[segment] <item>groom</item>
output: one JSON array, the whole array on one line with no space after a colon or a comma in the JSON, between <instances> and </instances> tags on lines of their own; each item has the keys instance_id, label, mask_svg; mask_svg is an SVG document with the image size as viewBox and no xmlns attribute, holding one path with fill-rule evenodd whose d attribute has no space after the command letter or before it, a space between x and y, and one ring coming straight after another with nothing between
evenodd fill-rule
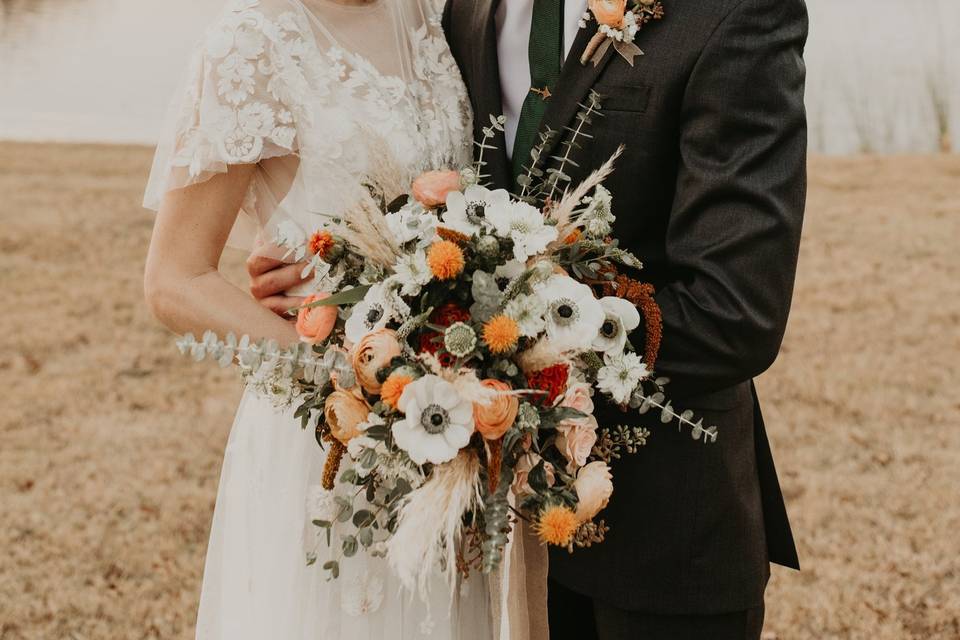
<instances>
[{"instance_id":1,"label":"groom","mask_svg":"<svg viewBox=\"0 0 960 640\"><path fill-rule=\"evenodd\" d=\"M752 379L771 365L778 353L790 306L805 199L806 138L803 53L808 21L803 0L663 0L663 17L642 27L634 42L644 52L630 63L611 45L595 63L581 64L580 57L599 27L592 16L581 23L587 0L449 0L444 13L444 29L471 96L478 136L491 115L506 115L506 132L498 132L486 169L494 186L511 189L541 126L560 131L570 124L591 89L603 96L601 118L595 118L570 174L574 184L625 144L625 151L605 185L613 192L616 239L646 263L636 277L655 285L663 319L663 341L656 370L672 380L667 390L676 407L690 409L720 430L716 444L703 445L653 419L605 406L596 410L601 426L647 424L652 434L647 445L614 465L617 491L602 516L611 528L605 543L571 554L557 550L550 557L550 622L552 639L651 640L754 640L760 638L770 561L798 569L798 559ZM287 286L281 269L260 274L268 264L251 264L255 294L270 306L285 307L273 294ZM654 0L630 0L628 6L654 7ZM616 10L618 0L597 3ZM635 346L645 343L642 335L630 338Z\"/></svg>"}]
</instances>

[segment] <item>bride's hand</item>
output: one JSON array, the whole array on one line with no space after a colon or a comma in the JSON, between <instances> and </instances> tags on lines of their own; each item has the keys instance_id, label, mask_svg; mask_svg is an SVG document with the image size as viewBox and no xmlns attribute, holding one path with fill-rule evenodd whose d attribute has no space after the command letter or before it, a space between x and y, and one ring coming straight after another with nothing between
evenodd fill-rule
<instances>
[{"instance_id":1,"label":"bride's hand","mask_svg":"<svg viewBox=\"0 0 960 640\"><path fill-rule=\"evenodd\" d=\"M301 305L304 298L284 295L286 291L304 282L301 274L305 266L304 262L293 264L285 263L279 260L259 255L251 255L248 259L246 264L248 273L250 277L250 292L259 303L284 318L293 319L288 311Z\"/></svg>"}]
</instances>

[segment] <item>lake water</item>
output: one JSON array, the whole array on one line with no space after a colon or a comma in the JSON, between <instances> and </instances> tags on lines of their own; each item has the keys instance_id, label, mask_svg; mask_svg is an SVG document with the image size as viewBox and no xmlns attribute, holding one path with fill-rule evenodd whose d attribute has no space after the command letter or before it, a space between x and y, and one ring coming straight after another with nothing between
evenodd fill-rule
<instances>
[{"instance_id":1,"label":"lake water","mask_svg":"<svg viewBox=\"0 0 960 640\"><path fill-rule=\"evenodd\" d=\"M0 0L0 138L30 140L153 142L190 51L224 0ZM949 131L960 132L960 0L807 0L811 18L811 35L807 51L811 149L828 153L875 152L930 152L949 146ZM953 148L960 151L960 133L953 133Z\"/></svg>"}]
</instances>

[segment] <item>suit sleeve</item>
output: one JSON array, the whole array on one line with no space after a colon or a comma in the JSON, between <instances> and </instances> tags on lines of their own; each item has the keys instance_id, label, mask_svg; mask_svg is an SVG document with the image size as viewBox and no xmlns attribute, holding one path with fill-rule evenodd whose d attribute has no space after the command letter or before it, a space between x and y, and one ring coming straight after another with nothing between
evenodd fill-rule
<instances>
[{"instance_id":1,"label":"suit sleeve","mask_svg":"<svg viewBox=\"0 0 960 640\"><path fill-rule=\"evenodd\" d=\"M785 329L793 289L806 193L806 120L804 106L805 69L802 57L807 31L807 14L802 0L743 0L727 15L712 34L693 69L682 101L679 167L674 204L667 227L666 252L671 278L655 296L663 312L664 332L657 372L674 379L674 388L683 395L711 392L749 379L767 369L777 356Z\"/></svg>"}]
</instances>

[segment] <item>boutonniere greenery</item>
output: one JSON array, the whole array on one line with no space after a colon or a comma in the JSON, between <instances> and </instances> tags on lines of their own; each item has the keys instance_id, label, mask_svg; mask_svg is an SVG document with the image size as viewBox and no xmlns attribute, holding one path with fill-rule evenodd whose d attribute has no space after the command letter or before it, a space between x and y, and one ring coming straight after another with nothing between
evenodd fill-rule
<instances>
[{"instance_id":1,"label":"boutonniere greenery","mask_svg":"<svg viewBox=\"0 0 960 640\"><path fill-rule=\"evenodd\" d=\"M635 56L645 54L634 42L635 37L641 28L652 20L659 20L665 15L661 0L594 0L588 0L588 10L581 18L580 27L585 29L592 17L598 23L598 30L586 47L579 61L585 66L590 60L597 66L611 46L633 67Z\"/></svg>"}]
</instances>

